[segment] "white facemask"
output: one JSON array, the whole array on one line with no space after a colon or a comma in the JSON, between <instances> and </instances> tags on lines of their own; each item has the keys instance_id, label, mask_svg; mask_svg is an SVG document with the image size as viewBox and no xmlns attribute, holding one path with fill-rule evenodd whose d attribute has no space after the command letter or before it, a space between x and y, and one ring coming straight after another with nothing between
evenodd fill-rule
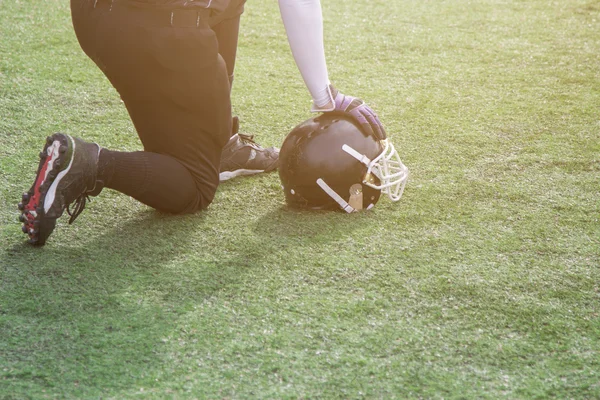
<instances>
[{"instance_id":1,"label":"white facemask","mask_svg":"<svg viewBox=\"0 0 600 400\"><path fill-rule=\"evenodd\" d=\"M367 166L367 172L363 180L364 184L377 190L381 190L381 193L387 194L392 201L398 201L402 196L408 177L408 169L402 162L392 143L386 139L381 141L384 149L377 157L372 160L347 145L343 145L342 149L360 162ZM371 174L378 178L379 184L371 177Z\"/></svg>"}]
</instances>

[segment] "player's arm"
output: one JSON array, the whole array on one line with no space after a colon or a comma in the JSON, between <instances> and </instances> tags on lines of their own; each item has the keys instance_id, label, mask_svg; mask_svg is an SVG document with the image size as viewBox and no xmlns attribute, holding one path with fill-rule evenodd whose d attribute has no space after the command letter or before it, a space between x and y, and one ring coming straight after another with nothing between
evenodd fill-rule
<instances>
[{"instance_id":1,"label":"player's arm","mask_svg":"<svg viewBox=\"0 0 600 400\"><path fill-rule=\"evenodd\" d=\"M330 84L328 74L324 48L323 33L323 20L320 0L279 0L279 7L293 56L304 81L313 99L312 112L330 112L335 111L349 114L353 117L369 132L380 138L385 138L385 131L376 114L360 99L342 94Z\"/></svg>"}]
</instances>

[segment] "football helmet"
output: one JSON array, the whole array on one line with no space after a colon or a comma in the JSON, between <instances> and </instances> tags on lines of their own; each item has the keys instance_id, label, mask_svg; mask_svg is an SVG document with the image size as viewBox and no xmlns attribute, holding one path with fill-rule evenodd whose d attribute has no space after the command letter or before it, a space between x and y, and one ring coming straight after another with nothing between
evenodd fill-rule
<instances>
[{"instance_id":1,"label":"football helmet","mask_svg":"<svg viewBox=\"0 0 600 400\"><path fill-rule=\"evenodd\" d=\"M349 213L372 208L378 201L381 194L386 194L393 201L398 201L402 195L408 176L408 169L401 161L397 151L388 139L379 140L373 135L366 134L351 117L332 113L327 113L307 120L297 126L288 134L281 147L279 162L279 173L287 203L292 207L310 209L341 209Z\"/></svg>"}]
</instances>

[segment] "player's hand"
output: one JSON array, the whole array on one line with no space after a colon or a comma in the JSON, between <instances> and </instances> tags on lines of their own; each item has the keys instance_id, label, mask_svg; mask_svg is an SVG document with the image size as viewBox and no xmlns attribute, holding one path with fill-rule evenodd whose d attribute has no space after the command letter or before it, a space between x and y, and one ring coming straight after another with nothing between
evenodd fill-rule
<instances>
[{"instance_id":1,"label":"player's hand","mask_svg":"<svg viewBox=\"0 0 600 400\"><path fill-rule=\"evenodd\" d=\"M386 139L386 132L381 122L375 112L361 99L351 96L344 95L331 85L330 88L333 100L333 109L329 112L339 112L347 114L354 118L363 128L367 133L373 135L380 140Z\"/></svg>"}]
</instances>

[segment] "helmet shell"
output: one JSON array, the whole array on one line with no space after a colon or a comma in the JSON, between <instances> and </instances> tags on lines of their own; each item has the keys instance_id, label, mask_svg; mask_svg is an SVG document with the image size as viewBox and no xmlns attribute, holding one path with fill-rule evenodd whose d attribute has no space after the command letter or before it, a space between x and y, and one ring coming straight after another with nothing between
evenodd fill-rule
<instances>
[{"instance_id":1,"label":"helmet shell","mask_svg":"<svg viewBox=\"0 0 600 400\"><path fill-rule=\"evenodd\" d=\"M364 208L369 208L378 202L381 191L362 184L368 168L341 148L345 144L372 160L383 151L381 143L372 136L367 134L349 116L328 113L307 120L298 125L288 134L281 147L279 158L279 174L287 203L294 208L321 209L340 209L340 205L317 184L317 180L321 179L328 185L342 198L348 203L350 196L350 187L359 183L362 187Z\"/></svg>"}]
</instances>

